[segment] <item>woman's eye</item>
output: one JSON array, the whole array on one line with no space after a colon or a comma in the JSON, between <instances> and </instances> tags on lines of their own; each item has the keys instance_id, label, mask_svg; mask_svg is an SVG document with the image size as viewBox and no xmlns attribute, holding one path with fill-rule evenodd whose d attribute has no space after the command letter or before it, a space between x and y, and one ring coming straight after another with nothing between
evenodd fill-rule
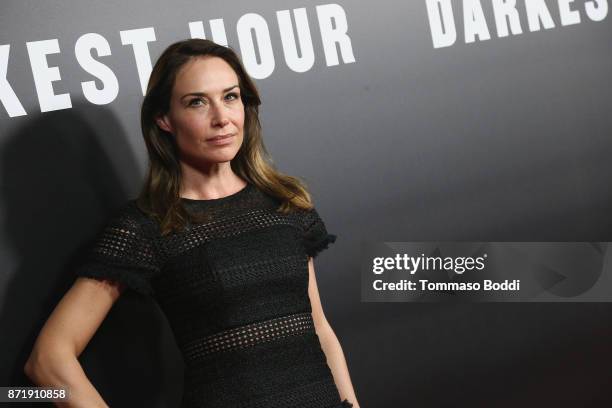
<instances>
[{"instance_id":1,"label":"woman's eye","mask_svg":"<svg viewBox=\"0 0 612 408\"><path fill-rule=\"evenodd\" d=\"M233 100L238 99L238 94L233 92L228 94L227 93L226 98L232 97L234 99L230 99Z\"/></svg>"},{"instance_id":2,"label":"woman's eye","mask_svg":"<svg viewBox=\"0 0 612 408\"><path fill-rule=\"evenodd\" d=\"M203 100L198 98L196 98L192 99L189 103L190 106L201 106L194 103L196 102L202 102L203 104Z\"/></svg>"}]
</instances>

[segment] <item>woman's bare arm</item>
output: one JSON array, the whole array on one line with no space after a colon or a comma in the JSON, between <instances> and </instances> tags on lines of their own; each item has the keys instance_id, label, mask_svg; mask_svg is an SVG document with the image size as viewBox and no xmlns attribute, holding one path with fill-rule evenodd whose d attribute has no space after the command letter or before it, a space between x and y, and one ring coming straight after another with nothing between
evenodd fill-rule
<instances>
[{"instance_id":1,"label":"woman's bare arm","mask_svg":"<svg viewBox=\"0 0 612 408\"><path fill-rule=\"evenodd\" d=\"M124 289L121 284L82 277L79 277L59 302L45 323L39 334L29 358L24 368L26 374L37 386L58 387L66 387L70 393L70 400L61 402L55 402L56 406L65 408L96 407L109 407L88 379L79 362L78 358L105 318L109 311Z\"/></svg>"},{"instance_id":2,"label":"woman's bare arm","mask_svg":"<svg viewBox=\"0 0 612 408\"><path fill-rule=\"evenodd\" d=\"M313 318L316 331L321 343L321 347L325 354L336 384L342 399L346 399L353 404L353 408L359 408L359 406L350 377L343 351L335 333L328 322L324 314L320 300L315 274L313 257L309 257L308 265L309 269L309 280L308 293L310 298Z\"/></svg>"}]
</instances>

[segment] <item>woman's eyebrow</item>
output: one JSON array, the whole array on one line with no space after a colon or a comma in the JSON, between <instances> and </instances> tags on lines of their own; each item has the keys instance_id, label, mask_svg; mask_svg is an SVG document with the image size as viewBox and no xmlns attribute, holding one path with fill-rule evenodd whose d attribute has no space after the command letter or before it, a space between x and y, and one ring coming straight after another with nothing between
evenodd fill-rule
<instances>
[{"instance_id":1,"label":"woman's eyebrow","mask_svg":"<svg viewBox=\"0 0 612 408\"><path fill-rule=\"evenodd\" d=\"M203 92L194 92L183 95L180 99L182 99L188 96L208 96L207 93ZM233 85L223 90L223 94L224 93L233 89L239 86L238 84L234 85Z\"/></svg>"}]
</instances>

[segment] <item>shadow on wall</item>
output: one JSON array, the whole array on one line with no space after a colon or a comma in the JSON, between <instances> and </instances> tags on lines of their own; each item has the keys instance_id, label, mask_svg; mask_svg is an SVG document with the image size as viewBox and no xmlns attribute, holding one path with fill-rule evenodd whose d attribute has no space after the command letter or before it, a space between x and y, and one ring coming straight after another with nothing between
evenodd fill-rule
<instances>
[{"instance_id":1,"label":"shadow on wall","mask_svg":"<svg viewBox=\"0 0 612 408\"><path fill-rule=\"evenodd\" d=\"M123 185L127 184L138 187L142 178L124 132L113 114L104 108L82 103L69 110L50 112L24 119L24 124L5 139L0 152L0 181L6 240L2 245L7 253L13 253L14 267L4 271L9 278L1 292L0 331L3 335L0 366L0 386L33 386L23 372L23 367L41 328L55 306L75 280L74 269L111 214L131 197ZM167 367L164 357L168 355L168 327L162 314L150 298L143 298L128 289L119 299L79 359L88 377L110 406L175 406L182 386L182 372L173 360ZM162 374L178 384L164 385Z\"/></svg>"}]
</instances>

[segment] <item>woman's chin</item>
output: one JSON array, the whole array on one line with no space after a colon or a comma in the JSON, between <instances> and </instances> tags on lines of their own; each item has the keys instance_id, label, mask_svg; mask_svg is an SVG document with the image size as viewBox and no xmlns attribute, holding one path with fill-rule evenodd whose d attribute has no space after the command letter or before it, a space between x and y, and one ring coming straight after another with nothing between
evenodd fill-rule
<instances>
[{"instance_id":1,"label":"woman's chin","mask_svg":"<svg viewBox=\"0 0 612 408\"><path fill-rule=\"evenodd\" d=\"M228 148L219 149L215 152L212 152L206 155L205 160L212 163L221 163L225 162L230 161L235 158L238 151L239 150L231 146L226 147Z\"/></svg>"}]
</instances>

